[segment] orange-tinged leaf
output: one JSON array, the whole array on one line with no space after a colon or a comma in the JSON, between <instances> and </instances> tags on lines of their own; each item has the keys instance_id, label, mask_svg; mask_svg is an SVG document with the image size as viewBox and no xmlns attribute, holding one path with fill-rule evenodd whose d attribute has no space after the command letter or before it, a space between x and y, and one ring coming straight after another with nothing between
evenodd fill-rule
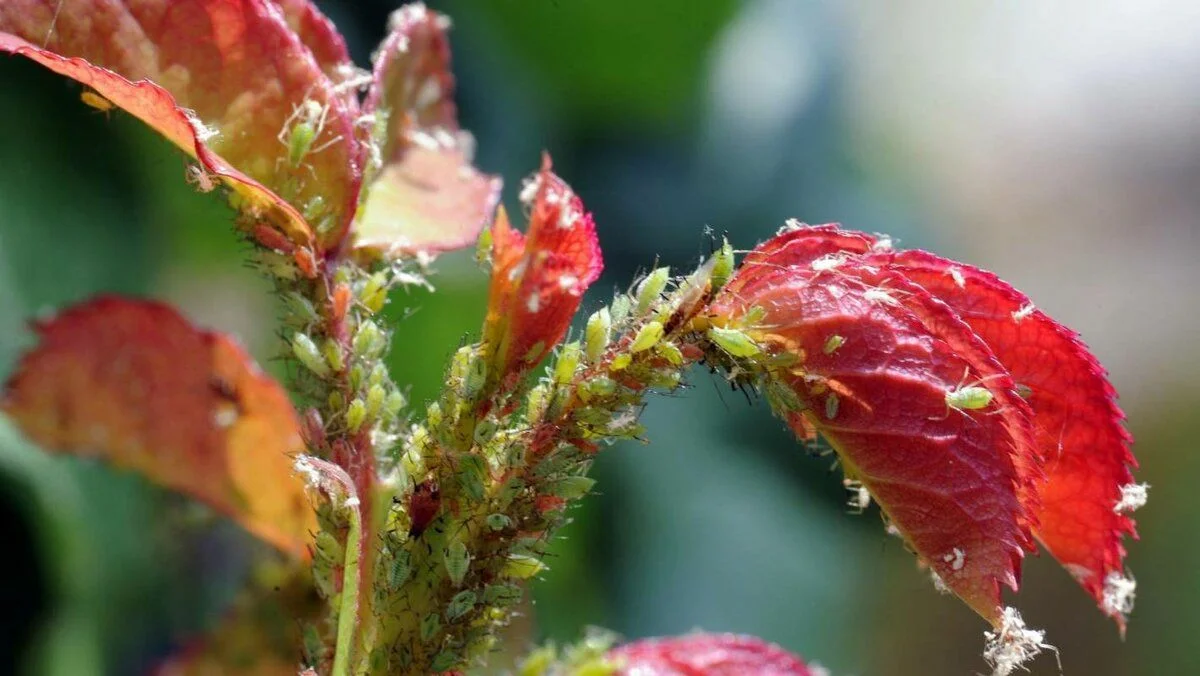
<instances>
[{"instance_id":1,"label":"orange-tinged leaf","mask_svg":"<svg viewBox=\"0 0 1200 676\"><path fill-rule=\"evenodd\" d=\"M999 369L984 346L943 308L925 298L907 296L906 303L925 302L920 315L894 299L850 258L833 269L814 270L810 265L775 265L772 257L759 257L741 268L709 310L735 324L754 306L766 313L757 325L742 328L756 339L799 358L797 364L776 376L797 394L805 410L783 412L801 437L815 427L839 453L848 477L862 482L912 549L957 594L986 619L995 623L1001 618L1000 583L1017 588L1020 558L1032 545L1029 513L1020 500L1028 478L1022 475L1016 451L1028 441L1028 425L1019 412L995 416L996 409L963 410L951 408L946 396L964 384L964 378L979 378ZM836 350L824 349L831 335L843 338ZM891 294L902 295L907 289L893 288Z\"/></svg>"},{"instance_id":2,"label":"orange-tinged leaf","mask_svg":"<svg viewBox=\"0 0 1200 676\"><path fill-rule=\"evenodd\" d=\"M266 374L228 337L195 328L170 307L154 302L101 296L36 325L40 345L25 355L6 387L0 406L31 439L50 451L103 459L205 502L277 548L303 557L316 520L301 479L294 475L292 457L302 450L297 417L284 390Z\"/></svg>"},{"instance_id":3,"label":"orange-tinged leaf","mask_svg":"<svg viewBox=\"0 0 1200 676\"><path fill-rule=\"evenodd\" d=\"M453 99L454 80L450 72L450 52L447 37L448 19L416 3L399 8L391 17L391 32L376 54L373 85L364 103L363 112L375 119L375 171L370 172L364 186L360 213L353 227L356 248L362 252L387 258L418 253L432 254L470 246L491 218L499 199L500 179L478 172L472 165L473 139L458 127Z\"/></svg>"},{"instance_id":4,"label":"orange-tinged leaf","mask_svg":"<svg viewBox=\"0 0 1200 676\"><path fill-rule=\"evenodd\" d=\"M1122 487L1133 485L1132 469L1137 464L1129 448L1132 440L1122 423L1124 417L1102 367L1076 334L1035 308L1029 298L989 272L919 251L906 251L880 258L951 306L992 348L1019 385L1028 388L1028 402L1034 412L1038 448L1045 459L1046 483L1043 488L1037 537L1122 628L1128 607L1116 588L1125 580L1123 535L1136 535L1133 519L1114 508L1122 500Z\"/></svg>"},{"instance_id":5,"label":"orange-tinged leaf","mask_svg":"<svg viewBox=\"0 0 1200 676\"><path fill-rule=\"evenodd\" d=\"M0 43L1 50L22 54L66 76L77 79L150 124L229 183L250 204L243 206L257 216L268 216L295 241L306 244L313 234L297 212L307 212L310 220L331 233L342 233L356 205L361 174L361 146L356 140L353 123L356 111L325 73L311 51L289 27L279 6L265 0L194 0L131 2L88 0L13 0L0 4L0 31L13 34ZM178 108L190 109L216 135L198 140ZM291 133L301 123L310 124L315 134L298 159ZM286 209L263 190L231 173L231 167L278 194L291 206ZM147 84L132 81L151 81L171 95L169 99ZM338 243L326 234L322 239L328 247Z\"/></svg>"}]
</instances>

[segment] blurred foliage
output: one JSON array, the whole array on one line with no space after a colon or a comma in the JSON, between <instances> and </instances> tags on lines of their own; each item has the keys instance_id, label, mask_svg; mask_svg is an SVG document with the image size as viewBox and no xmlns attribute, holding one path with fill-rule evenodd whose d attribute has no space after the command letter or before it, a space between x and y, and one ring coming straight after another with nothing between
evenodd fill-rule
<instances>
[{"instance_id":1,"label":"blurred foliage","mask_svg":"<svg viewBox=\"0 0 1200 676\"><path fill-rule=\"evenodd\" d=\"M722 232L746 249L793 215L815 223L834 219L932 246L932 234L915 226L929 196L913 195L903 161L876 158L874 171L859 166L845 98L847 46L831 4L777 1L449 0L430 4L451 14L463 125L478 135L480 165L505 176L510 199L544 147L596 215L607 266L583 313L657 259L681 269L694 264ZM517 650L548 637L568 642L593 623L632 637L702 629L756 633L829 666L834 673L947 674L979 669L983 624L952 599L939 598L895 541L884 536L875 514L850 518L830 458L811 458L763 409L697 370L685 395L655 400L646 413L648 445L626 444L604 451L595 465L599 494L586 501L556 544L549 574L534 584L530 619L515 628L510 645ZM0 61L0 312L0 373L7 373L28 337L23 321L102 291L166 297L206 324L238 334L264 364L272 366L272 301L241 261L245 248L228 227L226 208L185 186L183 158L119 113L103 115L79 103L79 89L17 58ZM135 673L210 620L244 575L247 540L236 529L192 512L131 477L82 463L44 457L0 423L0 521L14 571L1 594L0 673L15 673L20 650L30 674ZM1188 639L1199 625L1197 499L1180 477L1200 476L1194 453L1173 453L1196 439L1195 394L1183 392L1176 408L1155 411L1128 401L1144 469L1138 477L1156 486L1129 561L1141 584L1139 606L1125 644L1050 561L1032 561L1021 598L1027 618L1061 648L1066 673L1194 673L1200 666ZM388 311L396 333L390 364L419 410L440 388L448 355L479 332L487 281L465 254L438 261L437 292L396 292ZM343 29L360 64L381 36L392 2L321 3ZM780 78L797 77L789 96L756 99L755 45L775 50L767 67ZM1037 673L1056 673L1050 660Z\"/></svg>"}]
</instances>

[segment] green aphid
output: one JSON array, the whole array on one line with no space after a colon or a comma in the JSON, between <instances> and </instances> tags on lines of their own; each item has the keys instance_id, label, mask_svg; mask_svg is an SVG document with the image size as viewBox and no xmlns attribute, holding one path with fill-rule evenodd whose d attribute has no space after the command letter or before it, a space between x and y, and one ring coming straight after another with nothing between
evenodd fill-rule
<instances>
[{"instance_id":1,"label":"green aphid","mask_svg":"<svg viewBox=\"0 0 1200 676\"><path fill-rule=\"evenodd\" d=\"M585 349L587 357L590 361L597 361L609 345L612 322L612 318L608 308L602 308L590 316L587 322L585 330Z\"/></svg>"},{"instance_id":2,"label":"green aphid","mask_svg":"<svg viewBox=\"0 0 1200 676\"><path fill-rule=\"evenodd\" d=\"M716 327L710 327L706 332L711 341L731 356L738 358L750 358L760 355L761 351L757 343L744 332L740 330Z\"/></svg>"},{"instance_id":3,"label":"green aphid","mask_svg":"<svg viewBox=\"0 0 1200 676\"><path fill-rule=\"evenodd\" d=\"M569 476L558 480L553 483L550 488L550 492L555 496L569 500L573 500L581 498L589 492L595 484L595 480L582 476Z\"/></svg>"},{"instance_id":4,"label":"green aphid","mask_svg":"<svg viewBox=\"0 0 1200 676\"><path fill-rule=\"evenodd\" d=\"M465 546L460 540L453 540L443 552L445 568L450 580L455 587L460 587L470 567L470 555Z\"/></svg>"},{"instance_id":5,"label":"green aphid","mask_svg":"<svg viewBox=\"0 0 1200 676\"><path fill-rule=\"evenodd\" d=\"M839 409L840 401L837 394L832 392L825 398L825 415L827 419L831 420L837 417Z\"/></svg>"},{"instance_id":6,"label":"green aphid","mask_svg":"<svg viewBox=\"0 0 1200 676\"><path fill-rule=\"evenodd\" d=\"M408 550L400 549L396 553L388 572L388 580L389 588L393 591L397 591L409 578L411 571L410 554Z\"/></svg>"},{"instance_id":7,"label":"green aphid","mask_svg":"<svg viewBox=\"0 0 1200 676\"><path fill-rule=\"evenodd\" d=\"M948 391L945 396L946 403L949 407L959 410L977 410L987 407L993 400L994 396L992 392L985 387L977 386L965 386Z\"/></svg>"},{"instance_id":8,"label":"green aphid","mask_svg":"<svg viewBox=\"0 0 1200 676\"><path fill-rule=\"evenodd\" d=\"M512 527L513 523L510 517L501 513L496 513L488 515L486 522L489 529L493 531L501 531Z\"/></svg>"},{"instance_id":9,"label":"green aphid","mask_svg":"<svg viewBox=\"0 0 1200 676\"><path fill-rule=\"evenodd\" d=\"M670 278L670 267L661 267L654 270L639 284L636 292L637 296L637 311L638 315L645 313L653 302L657 301L665 289Z\"/></svg>"},{"instance_id":10,"label":"green aphid","mask_svg":"<svg viewBox=\"0 0 1200 676\"><path fill-rule=\"evenodd\" d=\"M465 590L458 593L452 598L447 607L446 614L447 621L453 622L469 612L475 607L477 599L475 592L469 590Z\"/></svg>"},{"instance_id":11,"label":"green aphid","mask_svg":"<svg viewBox=\"0 0 1200 676\"><path fill-rule=\"evenodd\" d=\"M823 347L823 353L826 355L831 355L841 347L845 343L845 339L843 336L834 334L827 339Z\"/></svg>"},{"instance_id":12,"label":"green aphid","mask_svg":"<svg viewBox=\"0 0 1200 676\"><path fill-rule=\"evenodd\" d=\"M643 325L636 335L631 344L629 349L631 353L638 353L653 348L661 339L664 333L664 327L662 323L657 321L651 321Z\"/></svg>"},{"instance_id":13,"label":"green aphid","mask_svg":"<svg viewBox=\"0 0 1200 676\"><path fill-rule=\"evenodd\" d=\"M721 248L713 255L715 261L711 274L711 283L713 292L720 290L725 284L731 276L735 266L735 258L733 249L728 240L724 238Z\"/></svg>"},{"instance_id":14,"label":"green aphid","mask_svg":"<svg viewBox=\"0 0 1200 676\"><path fill-rule=\"evenodd\" d=\"M421 620L419 631L422 642L429 642L437 633L441 625L440 616L436 613L430 613Z\"/></svg>"},{"instance_id":15,"label":"green aphid","mask_svg":"<svg viewBox=\"0 0 1200 676\"><path fill-rule=\"evenodd\" d=\"M292 345L293 354L302 365L317 376L324 378L330 375L329 365L311 337L303 333L298 333L293 336Z\"/></svg>"}]
</instances>

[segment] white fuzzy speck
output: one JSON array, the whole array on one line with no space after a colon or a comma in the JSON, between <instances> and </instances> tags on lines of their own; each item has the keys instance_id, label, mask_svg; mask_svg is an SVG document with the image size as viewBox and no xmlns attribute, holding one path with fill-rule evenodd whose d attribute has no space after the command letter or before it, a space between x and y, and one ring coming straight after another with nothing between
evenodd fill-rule
<instances>
[{"instance_id":1,"label":"white fuzzy speck","mask_svg":"<svg viewBox=\"0 0 1200 676\"><path fill-rule=\"evenodd\" d=\"M541 179L540 175L536 175L526 180L519 195L520 201L528 205L532 203L541 187Z\"/></svg>"},{"instance_id":2,"label":"white fuzzy speck","mask_svg":"<svg viewBox=\"0 0 1200 676\"><path fill-rule=\"evenodd\" d=\"M218 406L214 414L214 424L219 428L224 429L232 426L238 420L238 413L236 407L231 405Z\"/></svg>"},{"instance_id":3,"label":"white fuzzy speck","mask_svg":"<svg viewBox=\"0 0 1200 676\"><path fill-rule=\"evenodd\" d=\"M1131 577L1124 576L1114 570L1105 579L1102 600L1102 608L1107 614L1125 616L1132 612L1136 595L1136 581Z\"/></svg>"},{"instance_id":4,"label":"white fuzzy speck","mask_svg":"<svg viewBox=\"0 0 1200 676\"><path fill-rule=\"evenodd\" d=\"M806 226L798 220L793 218L786 221L784 225L779 228L776 234L781 235L799 230L800 229Z\"/></svg>"},{"instance_id":5,"label":"white fuzzy speck","mask_svg":"<svg viewBox=\"0 0 1200 676\"><path fill-rule=\"evenodd\" d=\"M579 280L575 275L567 274L563 274L559 278L558 282L560 287L565 290L569 290L574 288L578 284Z\"/></svg>"},{"instance_id":6,"label":"white fuzzy speck","mask_svg":"<svg viewBox=\"0 0 1200 676\"><path fill-rule=\"evenodd\" d=\"M952 279L957 287L961 289L965 287L965 279L961 271L958 267L952 266L947 269L947 273Z\"/></svg>"},{"instance_id":7,"label":"white fuzzy speck","mask_svg":"<svg viewBox=\"0 0 1200 676\"><path fill-rule=\"evenodd\" d=\"M568 208L562 211L559 218L558 227L562 229L572 229L580 218L580 214L577 210Z\"/></svg>"},{"instance_id":8,"label":"white fuzzy speck","mask_svg":"<svg viewBox=\"0 0 1200 676\"><path fill-rule=\"evenodd\" d=\"M885 290L878 288L870 288L864 294L864 298L869 301L874 302L878 302L883 304L896 306L900 303Z\"/></svg>"},{"instance_id":9,"label":"white fuzzy speck","mask_svg":"<svg viewBox=\"0 0 1200 676\"><path fill-rule=\"evenodd\" d=\"M871 251L883 252L892 251L894 248L894 242L889 236L880 236L871 246Z\"/></svg>"},{"instance_id":10,"label":"white fuzzy speck","mask_svg":"<svg viewBox=\"0 0 1200 676\"><path fill-rule=\"evenodd\" d=\"M344 504L345 507L350 508L355 508L359 507L361 503L359 498L355 496L350 496L352 497L347 498Z\"/></svg>"},{"instance_id":11,"label":"white fuzzy speck","mask_svg":"<svg viewBox=\"0 0 1200 676\"><path fill-rule=\"evenodd\" d=\"M984 659L993 666L993 676L1007 676L1024 665L1045 650L1058 651L1053 646L1044 642L1045 632L1027 628L1018 611L1010 607L1005 607L1002 612L1001 625L997 632L985 631Z\"/></svg>"},{"instance_id":12,"label":"white fuzzy speck","mask_svg":"<svg viewBox=\"0 0 1200 676\"><path fill-rule=\"evenodd\" d=\"M315 488L321 486L321 476L318 471L305 456L298 456L294 462L293 467L295 471L303 477L308 486Z\"/></svg>"},{"instance_id":13,"label":"white fuzzy speck","mask_svg":"<svg viewBox=\"0 0 1200 676\"><path fill-rule=\"evenodd\" d=\"M946 554L942 557L944 562L949 563L952 570L959 571L964 567L966 555L965 551L961 548L955 547L952 551Z\"/></svg>"},{"instance_id":14,"label":"white fuzzy speck","mask_svg":"<svg viewBox=\"0 0 1200 676\"><path fill-rule=\"evenodd\" d=\"M1121 513L1132 512L1144 506L1147 502L1149 485L1146 483L1132 483L1120 487L1121 497L1114 507L1114 512Z\"/></svg>"},{"instance_id":15,"label":"white fuzzy speck","mask_svg":"<svg viewBox=\"0 0 1200 676\"><path fill-rule=\"evenodd\" d=\"M414 100L414 108L421 109L431 105L441 99L443 92L441 85L436 77L427 77L421 84Z\"/></svg>"},{"instance_id":16,"label":"white fuzzy speck","mask_svg":"<svg viewBox=\"0 0 1200 676\"><path fill-rule=\"evenodd\" d=\"M540 310L540 296L536 293L531 293L528 297L526 303L526 307L529 313L534 314Z\"/></svg>"},{"instance_id":17,"label":"white fuzzy speck","mask_svg":"<svg viewBox=\"0 0 1200 676\"><path fill-rule=\"evenodd\" d=\"M931 569L930 574L931 580L936 591L940 594L951 594L952 590L947 586L941 576L935 571Z\"/></svg>"},{"instance_id":18,"label":"white fuzzy speck","mask_svg":"<svg viewBox=\"0 0 1200 676\"><path fill-rule=\"evenodd\" d=\"M1029 303L1024 305L1017 310L1012 312L1012 317L1014 321L1019 322L1030 316L1034 312L1036 308L1032 303Z\"/></svg>"},{"instance_id":19,"label":"white fuzzy speck","mask_svg":"<svg viewBox=\"0 0 1200 676\"><path fill-rule=\"evenodd\" d=\"M811 266L814 271L821 272L835 269L845 262L845 257L834 254L830 254L814 260Z\"/></svg>"}]
</instances>

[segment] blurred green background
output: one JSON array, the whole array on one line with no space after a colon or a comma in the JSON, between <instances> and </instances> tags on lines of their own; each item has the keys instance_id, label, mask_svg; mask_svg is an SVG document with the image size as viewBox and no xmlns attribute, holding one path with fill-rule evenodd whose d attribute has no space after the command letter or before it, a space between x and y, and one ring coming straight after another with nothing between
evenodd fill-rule
<instances>
[{"instance_id":1,"label":"blurred green background","mask_svg":"<svg viewBox=\"0 0 1200 676\"><path fill-rule=\"evenodd\" d=\"M1046 629L1067 674L1200 674L1200 656L1190 643L1200 626L1200 494L1188 488L1200 475L1198 438L1200 251L1200 10L1185 0L1010 3L915 0L896 3L781 0L457 0L430 4L451 14L462 123L477 135L479 165L506 177L508 199L545 148L596 215L607 266L586 311L657 260L685 270L713 246L713 231L748 249L793 216L812 223L838 221L993 269L1082 334L1111 372L1138 443L1139 479L1154 486L1128 561L1139 582L1138 606L1125 642L1063 571L1044 556L1028 562L1019 604L1031 625ZM843 674L956 674L980 672L983 623L959 602L938 595L873 513L852 517L829 459L810 457L758 406L697 371L687 393L653 401L645 416L651 444L609 448L596 463L600 494L574 511L516 641L575 639L590 624L632 637L706 630L757 633ZM105 115L79 103L79 88L16 58L0 58L0 369L5 374L28 339L25 320L104 291L167 298L201 323L235 333L266 363L272 355L272 299L243 261L224 207L183 184L184 159L121 113ZM238 584L249 542L230 524L210 524L137 479L85 463L47 458L0 426L0 525L7 572L0 588L0 673L14 673L33 645L53 646L27 673L135 674L213 618ZM464 255L439 261L436 295L396 293L394 373L419 402L435 395L448 354L481 323L485 279ZM381 37L392 2L319 3L344 30L360 65ZM1049 657L1033 673L1058 673Z\"/></svg>"}]
</instances>

